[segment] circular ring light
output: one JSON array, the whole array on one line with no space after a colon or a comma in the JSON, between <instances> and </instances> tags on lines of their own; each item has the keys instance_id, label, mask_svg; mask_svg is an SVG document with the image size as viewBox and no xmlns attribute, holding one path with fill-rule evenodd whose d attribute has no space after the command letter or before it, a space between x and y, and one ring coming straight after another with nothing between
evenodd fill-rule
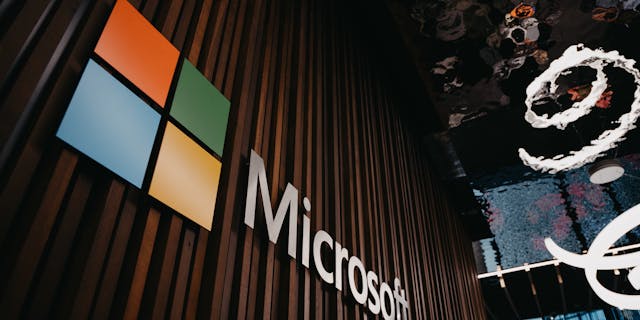
<instances>
[{"instance_id":1,"label":"circular ring light","mask_svg":"<svg viewBox=\"0 0 640 320\"><path fill-rule=\"evenodd\" d=\"M635 123L640 115L640 72L634 68L635 60L627 59L616 51L605 52L601 49L592 50L580 44L569 47L562 56L551 63L549 67L527 87L525 104L527 108L524 118L535 128L546 128L553 125L559 129L565 129L567 125L586 115L591 111L607 88L607 78L603 70L604 66L611 64L615 67L625 70L634 77L636 88L633 101L629 112L622 115L616 122L620 125L613 129L602 132L599 137L578 151L571 151L569 156L559 155L549 158L531 156L525 149L521 148L518 151L523 163L536 170L553 173L577 168L596 159L608 150L615 147L619 141L623 140L626 133L635 127ZM559 87L555 82L562 75L567 74L567 69L581 66L591 67L597 71L596 80L591 83L592 89L586 98L573 104L571 108L555 114L550 117L546 114L538 115L532 110L532 106L538 101L549 96L554 96Z\"/></svg>"}]
</instances>

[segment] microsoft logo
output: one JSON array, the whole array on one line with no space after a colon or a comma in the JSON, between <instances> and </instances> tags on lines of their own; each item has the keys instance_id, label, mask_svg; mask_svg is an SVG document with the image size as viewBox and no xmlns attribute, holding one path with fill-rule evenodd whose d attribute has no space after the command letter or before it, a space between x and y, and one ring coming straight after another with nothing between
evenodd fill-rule
<instances>
[{"instance_id":1,"label":"microsoft logo","mask_svg":"<svg viewBox=\"0 0 640 320\"><path fill-rule=\"evenodd\" d=\"M214 209L221 169L221 161L230 105L229 101L166 39L126 0L118 0L96 45L93 57L86 66L56 135L71 146L91 158L122 178L206 229L211 230Z\"/></svg>"}]
</instances>

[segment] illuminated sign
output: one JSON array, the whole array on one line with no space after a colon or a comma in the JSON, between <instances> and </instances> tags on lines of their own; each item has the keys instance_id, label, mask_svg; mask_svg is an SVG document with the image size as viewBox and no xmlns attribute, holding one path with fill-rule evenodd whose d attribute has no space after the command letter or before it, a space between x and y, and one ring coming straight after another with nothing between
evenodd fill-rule
<instances>
[{"instance_id":1,"label":"illuminated sign","mask_svg":"<svg viewBox=\"0 0 640 320\"><path fill-rule=\"evenodd\" d=\"M95 48L95 54L86 66L56 135L69 145L187 218L207 229L211 230L221 168L221 162L230 106L229 101L159 32L126 0L118 0L114 7Z\"/></svg>"},{"instance_id":2,"label":"illuminated sign","mask_svg":"<svg viewBox=\"0 0 640 320\"><path fill-rule=\"evenodd\" d=\"M564 130L566 126L589 113L607 89L607 76L603 70L605 66L610 65L625 70L634 77L636 88L633 101L629 112L620 116L617 128L605 131L588 145L577 151L572 151L570 155L559 155L549 158L531 156L525 149L521 148L518 151L523 163L536 170L553 173L577 168L587 163L593 162L605 152L615 147L619 141L623 140L626 133L635 127L635 123L640 115L640 72L634 68L635 60L627 59L616 51L606 52L600 49L592 50L580 44L568 47L561 57L552 62L549 67L528 86L526 91L527 97L525 101L527 108L525 119L535 128L546 128L552 126ZM546 114L538 115L531 108L540 100L558 96L557 92L558 86L555 82L560 76L569 73L568 69L582 66L590 67L596 70L596 78L591 84L591 89L588 95L580 101L576 102L569 108L550 117Z\"/></svg>"},{"instance_id":3,"label":"illuminated sign","mask_svg":"<svg viewBox=\"0 0 640 320\"><path fill-rule=\"evenodd\" d=\"M616 293L604 287L597 279L597 272L601 270L630 269L627 279L636 290L640 290L640 251L627 254L605 256L605 252L620 238L627 233L640 225L640 205L636 205L617 217L602 230L595 238L586 254L582 255L569 252L561 248L550 238L545 238L545 244L549 252L560 261L572 266L584 269L586 278L594 292L604 301L621 309L640 309L640 295L631 295Z\"/></svg>"},{"instance_id":4,"label":"illuminated sign","mask_svg":"<svg viewBox=\"0 0 640 320\"><path fill-rule=\"evenodd\" d=\"M377 315L381 313L384 319L408 319L409 308L405 290L401 289L400 279L396 278L393 284L393 291L388 283L381 281L376 273L367 270L361 260L357 257L349 255L349 251L336 241L326 232L322 230L317 231L311 240L310 227L310 219L307 213L311 212L311 203L308 197L303 197L303 206L306 211L303 215L302 232L302 251L300 255L303 266L310 268L310 254L313 254L313 260L315 268L324 282L334 285L336 289L343 291L343 265L347 263L349 291L357 302L367 307L372 313ZM276 245L284 221L288 213L288 253L290 257L296 259L298 254L297 241L297 231L299 192L292 184L287 185L274 217L267 182L264 160L253 150L251 152L244 221L247 226L254 229L258 194L259 189L263 208L269 240ZM323 245L334 251L334 267L332 272L327 271L321 253Z\"/></svg>"}]
</instances>

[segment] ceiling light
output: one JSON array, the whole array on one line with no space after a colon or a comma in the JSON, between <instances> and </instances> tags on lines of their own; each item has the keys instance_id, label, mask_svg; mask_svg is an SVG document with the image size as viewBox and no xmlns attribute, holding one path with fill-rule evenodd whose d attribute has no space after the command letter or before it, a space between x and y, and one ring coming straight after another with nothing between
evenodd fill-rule
<instances>
[{"instance_id":1,"label":"ceiling light","mask_svg":"<svg viewBox=\"0 0 640 320\"><path fill-rule=\"evenodd\" d=\"M608 87L606 75L604 71L604 66L611 65L627 72L634 77L634 83L636 87L633 100L628 113L624 114L615 122L620 125L616 128L604 131L588 145L577 151L571 151L569 155L559 155L549 158L532 156L523 148L518 149L519 155L524 164L536 170L553 173L578 168L599 158L607 151L616 147L628 131L635 128L635 123L640 117L640 71L634 67L635 60L627 59L616 51L605 52L601 49L592 50L581 44L568 47L561 57L553 61L548 68L529 85L526 90L527 96L525 103L527 110L525 114L525 120L535 128L546 128L552 126L564 130L569 124L590 113ZM555 83L560 76L569 74L572 67L592 67L596 72L596 79L591 84L591 91L583 100L573 103L571 108L554 114L550 118L548 114L538 115L531 108L541 100L550 98L555 99L560 95L556 92L560 86Z\"/></svg>"},{"instance_id":2,"label":"ceiling light","mask_svg":"<svg viewBox=\"0 0 640 320\"><path fill-rule=\"evenodd\" d=\"M606 159L597 162L588 169L590 177L590 181L595 184L603 184L611 182L616 180L621 177L624 173L624 169L621 164L617 161L612 159Z\"/></svg>"}]
</instances>

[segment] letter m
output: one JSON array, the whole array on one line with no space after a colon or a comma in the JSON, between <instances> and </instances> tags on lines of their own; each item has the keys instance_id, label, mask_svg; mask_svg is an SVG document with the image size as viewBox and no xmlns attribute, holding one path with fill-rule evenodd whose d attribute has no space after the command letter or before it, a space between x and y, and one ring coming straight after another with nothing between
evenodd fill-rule
<instances>
[{"instance_id":1,"label":"letter m","mask_svg":"<svg viewBox=\"0 0 640 320\"><path fill-rule=\"evenodd\" d=\"M292 185L288 183L285 190L275 216L274 216L268 187L266 173L263 159L253 150L251 150L245 213L245 217L244 221L246 225L254 229L258 184L260 187L260 192L262 200L269 239L272 243L276 244L279 235L288 209L289 209L289 224L288 247L288 253L292 258L296 258L297 223L298 205L298 190Z\"/></svg>"}]
</instances>

